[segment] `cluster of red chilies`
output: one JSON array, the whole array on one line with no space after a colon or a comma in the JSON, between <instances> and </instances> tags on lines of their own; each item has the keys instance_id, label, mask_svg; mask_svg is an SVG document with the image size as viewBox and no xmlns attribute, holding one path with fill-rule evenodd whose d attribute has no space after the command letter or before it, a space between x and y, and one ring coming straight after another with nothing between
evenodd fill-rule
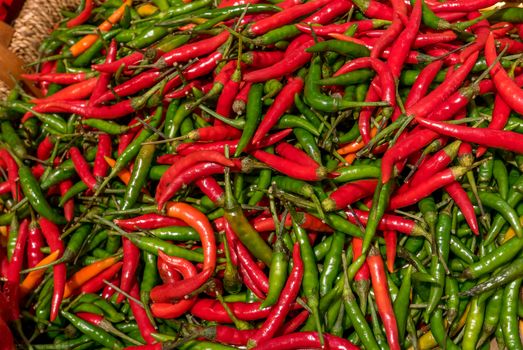
<instances>
[{"instance_id":1,"label":"cluster of red chilies","mask_svg":"<svg viewBox=\"0 0 523 350\"><path fill-rule=\"evenodd\" d=\"M256 0L155 0L134 6L131 0L83 1L79 13L61 22L43 43L36 72L22 75L41 89L42 96L30 96L18 87L0 105L0 198L3 210L0 216L0 349L14 349L15 344L36 349L120 349L139 350L196 349L376 349L487 348L493 339L510 349L522 349L518 329L523 323L523 303L518 299L523 273L523 228L519 218L523 196L523 8L504 6L493 0L309 0L260 1Z\"/></svg>"}]
</instances>

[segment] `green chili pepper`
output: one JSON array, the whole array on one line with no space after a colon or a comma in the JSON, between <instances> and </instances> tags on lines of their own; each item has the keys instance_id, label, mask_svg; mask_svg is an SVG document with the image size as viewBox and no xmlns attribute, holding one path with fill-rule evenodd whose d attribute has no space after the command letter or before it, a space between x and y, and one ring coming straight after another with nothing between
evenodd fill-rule
<instances>
[{"instance_id":1,"label":"green chili pepper","mask_svg":"<svg viewBox=\"0 0 523 350\"><path fill-rule=\"evenodd\" d=\"M265 241L251 225L245 216L241 207L233 196L228 168L226 169L225 176L225 197L223 206L225 218L231 226L232 230L237 234L239 239L254 256L262 261L267 265L270 265L272 254L272 250Z\"/></svg>"},{"instance_id":2,"label":"green chili pepper","mask_svg":"<svg viewBox=\"0 0 523 350\"><path fill-rule=\"evenodd\" d=\"M122 349L123 345L121 342L104 330L97 326L95 326L84 320L74 315L69 313L62 310L61 313L64 317L72 323L76 328L96 342L111 349Z\"/></svg>"},{"instance_id":3,"label":"green chili pepper","mask_svg":"<svg viewBox=\"0 0 523 350\"><path fill-rule=\"evenodd\" d=\"M256 190L249 199L247 204L252 206L258 204L265 194L264 190L265 190L269 187L271 183L272 171L271 169L261 169L256 184ZM270 153L274 153L273 152L272 148L266 149L266 151Z\"/></svg>"},{"instance_id":4,"label":"green chili pepper","mask_svg":"<svg viewBox=\"0 0 523 350\"><path fill-rule=\"evenodd\" d=\"M316 53L320 52L333 51L340 54L352 57L365 57L370 55L370 50L364 46L356 43L338 40L326 40L318 43L310 47L306 50L307 52Z\"/></svg>"},{"instance_id":5,"label":"green chili pepper","mask_svg":"<svg viewBox=\"0 0 523 350\"><path fill-rule=\"evenodd\" d=\"M348 73L333 77L326 78L317 80L316 84L324 86L327 85L340 85L344 86L365 83L371 80L374 76L374 72L368 69L362 69L354 71Z\"/></svg>"},{"instance_id":6,"label":"green chili pepper","mask_svg":"<svg viewBox=\"0 0 523 350\"><path fill-rule=\"evenodd\" d=\"M335 280L339 273L341 265L341 258L344 245L346 237L343 233L335 231L333 235L332 244L331 242L330 248L326 254L322 272L320 274L319 284L319 288L320 296L324 296L328 291L332 289Z\"/></svg>"},{"instance_id":7,"label":"green chili pepper","mask_svg":"<svg viewBox=\"0 0 523 350\"><path fill-rule=\"evenodd\" d=\"M305 80L304 97L306 102L315 109L324 112L337 112L337 111L351 108L369 106L369 104L364 102L359 102L347 101L339 97L328 96L322 93L320 86L315 82L321 78L321 61L319 57L314 57L310 65L309 71ZM385 105L380 102L376 104L370 103L373 105ZM321 44L326 42L322 42Z\"/></svg>"},{"instance_id":8,"label":"green chili pepper","mask_svg":"<svg viewBox=\"0 0 523 350\"><path fill-rule=\"evenodd\" d=\"M57 224L67 224L65 218L56 212L47 201L38 182L32 173L30 168L24 165L19 167L19 175L21 188L24 194L28 199L34 210L44 217Z\"/></svg>"},{"instance_id":9,"label":"green chili pepper","mask_svg":"<svg viewBox=\"0 0 523 350\"><path fill-rule=\"evenodd\" d=\"M493 176L498 186L498 191L502 199L507 200L509 187L508 178L508 172L504 162L496 158L493 165Z\"/></svg>"},{"instance_id":10,"label":"green chili pepper","mask_svg":"<svg viewBox=\"0 0 523 350\"><path fill-rule=\"evenodd\" d=\"M288 255L281 237L278 233L278 236L274 246L271 263L269 277L269 290L266 298L260 306L262 308L274 305L278 300L287 278L288 264Z\"/></svg>"},{"instance_id":11,"label":"green chili pepper","mask_svg":"<svg viewBox=\"0 0 523 350\"><path fill-rule=\"evenodd\" d=\"M406 269L402 277L402 282L396 298L393 304L394 312L396 316L396 320L398 328L398 335L399 339L404 339L405 329L406 331L407 318L409 310L410 303L411 287L411 283L412 265L409 265Z\"/></svg>"},{"instance_id":12,"label":"green chili pepper","mask_svg":"<svg viewBox=\"0 0 523 350\"><path fill-rule=\"evenodd\" d=\"M9 232L7 244L7 253L8 261L11 261L11 259L17 243L19 234L19 227L20 227L18 219L16 215L13 215L9 228Z\"/></svg>"},{"instance_id":13,"label":"green chili pepper","mask_svg":"<svg viewBox=\"0 0 523 350\"><path fill-rule=\"evenodd\" d=\"M321 166L322 162L320 149L319 149L313 134L314 134L305 129L300 127L293 128L293 132L297 139L299 143L307 154Z\"/></svg>"},{"instance_id":14,"label":"green chili pepper","mask_svg":"<svg viewBox=\"0 0 523 350\"><path fill-rule=\"evenodd\" d=\"M324 239L319 243L314 246L314 252L316 259L318 262L323 260L329 250L333 240L333 236L329 236Z\"/></svg>"},{"instance_id":15,"label":"green chili pepper","mask_svg":"<svg viewBox=\"0 0 523 350\"><path fill-rule=\"evenodd\" d=\"M142 146L136 158L128 185L127 186L123 201L120 209L125 210L131 207L135 204L145 185L156 148L156 144L150 143Z\"/></svg>"},{"instance_id":16,"label":"green chili pepper","mask_svg":"<svg viewBox=\"0 0 523 350\"><path fill-rule=\"evenodd\" d=\"M320 340L323 339L322 335L320 315L319 314L319 282L318 280L319 274L313 250L306 232L298 223L299 223L296 213L293 207L290 207L289 213L290 212L292 220L292 225L296 240L299 244L304 267L304 271L302 283L302 287L303 293L312 312L312 318L314 319L316 326L316 330L319 334Z\"/></svg>"},{"instance_id":17,"label":"green chili pepper","mask_svg":"<svg viewBox=\"0 0 523 350\"><path fill-rule=\"evenodd\" d=\"M483 205L490 208L495 210L503 216L511 226L519 237L523 237L523 229L516 211L504 200L498 195L493 193L483 192L478 192L479 199ZM475 196L469 193L469 197L474 204L476 201Z\"/></svg>"},{"instance_id":18,"label":"green chili pepper","mask_svg":"<svg viewBox=\"0 0 523 350\"><path fill-rule=\"evenodd\" d=\"M263 84L253 84L250 90L249 90L247 107L246 112L246 119L245 126L243 130L242 135L239 141L235 152L233 157L238 157L249 143L258 125L261 116L262 108Z\"/></svg>"}]
</instances>

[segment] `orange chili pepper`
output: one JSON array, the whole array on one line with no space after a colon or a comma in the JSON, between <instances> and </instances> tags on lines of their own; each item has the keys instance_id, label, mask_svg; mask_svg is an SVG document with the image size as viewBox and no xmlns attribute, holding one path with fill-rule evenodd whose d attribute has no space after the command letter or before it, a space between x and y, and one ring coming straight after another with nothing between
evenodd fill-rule
<instances>
[{"instance_id":1,"label":"orange chili pepper","mask_svg":"<svg viewBox=\"0 0 523 350\"><path fill-rule=\"evenodd\" d=\"M109 267L113 265L121 259L120 255L115 257L109 257L105 259L95 262L81 269L74 274L66 284L64 292L64 299L71 295L74 290L80 287L85 283Z\"/></svg>"},{"instance_id":2,"label":"orange chili pepper","mask_svg":"<svg viewBox=\"0 0 523 350\"><path fill-rule=\"evenodd\" d=\"M112 13L110 17L98 26L98 29L102 32L106 32L110 30L114 24L120 21L123 16L125 12L126 7L131 5L132 0L126 0L119 8ZM95 43L99 36L96 34L88 34L81 39L77 42L69 49L73 57L76 57L83 53Z\"/></svg>"},{"instance_id":3,"label":"orange chili pepper","mask_svg":"<svg viewBox=\"0 0 523 350\"><path fill-rule=\"evenodd\" d=\"M333 38L339 40L343 41L350 42L361 45L366 46L365 42L359 39L353 37L338 33L329 33L328 35Z\"/></svg>"},{"instance_id":4,"label":"orange chili pepper","mask_svg":"<svg viewBox=\"0 0 523 350\"><path fill-rule=\"evenodd\" d=\"M350 153L348 154L344 157L344 158L346 162L346 164L350 165L351 164L353 163L356 158L357 158L356 153Z\"/></svg>"},{"instance_id":5,"label":"orange chili pepper","mask_svg":"<svg viewBox=\"0 0 523 350\"><path fill-rule=\"evenodd\" d=\"M127 185L129 183L131 175L131 173L130 171L126 169L122 169L117 175L123 183ZM104 156L105 161L106 161L112 169L116 163L116 161L110 157Z\"/></svg>"},{"instance_id":6,"label":"orange chili pepper","mask_svg":"<svg viewBox=\"0 0 523 350\"><path fill-rule=\"evenodd\" d=\"M43 268L37 270L31 271L20 284L20 292L22 296L26 295L34 288L38 285L46 271L47 270ZM35 267L38 267L50 264L56 260L60 254L60 250L56 250L50 254L42 259Z\"/></svg>"},{"instance_id":7,"label":"orange chili pepper","mask_svg":"<svg viewBox=\"0 0 523 350\"><path fill-rule=\"evenodd\" d=\"M351 153L355 153L360 150L365 146L365 142L361 140L357 140L352 142L337 150L337 152L341 155L345 155ZM371 129L371 137L374 137L377 133L377 128L375 127Z\"/></svg>"}]
</instances>

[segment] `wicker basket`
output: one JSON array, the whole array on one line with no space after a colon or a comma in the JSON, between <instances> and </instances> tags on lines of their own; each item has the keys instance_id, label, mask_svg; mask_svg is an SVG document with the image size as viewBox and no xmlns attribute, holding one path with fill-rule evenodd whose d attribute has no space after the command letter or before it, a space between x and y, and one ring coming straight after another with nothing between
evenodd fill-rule
<instances>
[{"instance_id":1,"label":"wicker basket","mask_svg":"<svg viewBox=\"0 0 523 350\"><path fill-rule=\"evenodd\" d=\"M8 49L14 53L25 62L32 62L38 58L38 47L43 40L50 32L55 24L61 20L61 10L73 9L79 5L80 0L27 0L20 14L14 23L14 33ZM6 96L9 90L7 86L0 80L0 100Z\"/></svg>"}]
</instances>

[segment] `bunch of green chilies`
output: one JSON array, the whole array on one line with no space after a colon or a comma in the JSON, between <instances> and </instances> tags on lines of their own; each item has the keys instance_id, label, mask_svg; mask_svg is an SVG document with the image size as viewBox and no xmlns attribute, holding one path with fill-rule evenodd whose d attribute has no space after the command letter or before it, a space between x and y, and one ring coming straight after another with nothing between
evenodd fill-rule
<instances>
[{"instance_id":1,"label":"bunch of green chilies","mask_svg":"<svg viewBox=\"0 0 523 350\"><path fill-rule=\"evenodd\" d=\"M489 9L497 0L414 0L410 3L400 0L273 0L266 4L255 0L157 0L133 5L131 0L82 1L78 13L70 13L42 43L35 73L23 75L40 87L43 96L30 96L18 86L0 105L0 196L2 208L0 215L0 349L59 349L307 349L488 349L496 343L499 349L522 349L523 209L523 7Z\"/></svg>"}]
</instances>

